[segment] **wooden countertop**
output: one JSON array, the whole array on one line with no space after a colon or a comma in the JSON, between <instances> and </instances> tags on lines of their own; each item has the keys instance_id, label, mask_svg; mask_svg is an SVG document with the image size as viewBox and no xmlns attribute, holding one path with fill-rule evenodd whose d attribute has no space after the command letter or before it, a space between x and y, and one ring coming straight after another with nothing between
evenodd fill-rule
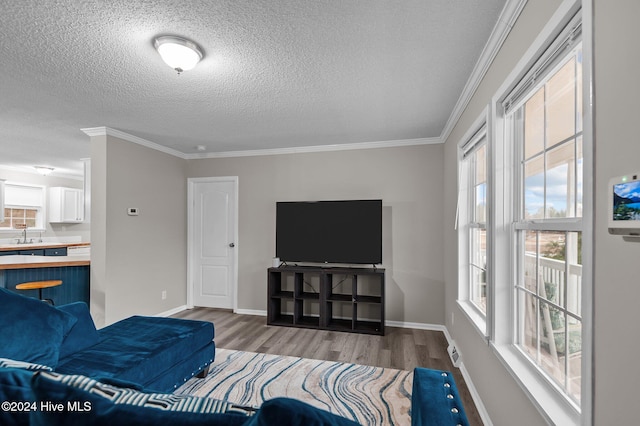
<instances>
[{"instance_id":1,"label":"wooden countertop","mask_svg":"<svg viewBox=\"0 0 640 426\"><path fill-rule=\"evenodd\" d=\"M90 243L86 242L77 242L75 243L38 243L16 244L0 244L0 251L28 250L37 249L52 248L71 247L86 246L90 246Z\"/></svg>"},{"instance_id":2,"label":"wooden countertop","mask_svg":"<svg viewBox=\"0 0 640 426\"><path fill-rule=\"evenodd\" d=\"M6 256L0 256L0 270L15 269L25 269L51 267L80 266L85 266L90 265L90 255L58 256L41 256L19 255L8 255Z\"/></svg>"}]
</instances>

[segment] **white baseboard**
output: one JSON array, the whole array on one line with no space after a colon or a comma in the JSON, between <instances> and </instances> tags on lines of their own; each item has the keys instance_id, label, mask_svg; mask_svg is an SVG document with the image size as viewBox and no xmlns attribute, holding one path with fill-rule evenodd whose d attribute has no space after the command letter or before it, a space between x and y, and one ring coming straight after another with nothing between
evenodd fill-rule
<instances>
[{"instance_id":1,"label":"white baseboard","mask_svg":"<svg viewBox=\"0 0 640 426\"><path fill-rule=\"evenodd\" d=\"M463 376L472 398L479 414L485 426L492 426L493 424L490 419L488 412L483 404L480 396L472 381L471 377L464 364L464 357L459 348L456 344L456 348L462 360L458 368ZM449 346L453 341L446 326L442 325L442 330L444 333Z\"/></svg>"},{"instance_id":2,"label":"white baseboard","mask_svg":"<svg viewBox=\"0 0 640 426\"><path fill-rule=\"evenodd\" d=\"M259 310L240 309L236 309L235 311L234 309L234 313L244 315L264 316L265 318L267 315L267 311Z\"/></svg>"},{"instance_id":3,"label":"white baseboard","mask_svg":"<svg viewBox=\"0 0 640 426\"><path fill-rule=\"evenodd\" d=\"M167 317L176 314L185 310L192 309L195 307L193 306L183 305L178 307L177 307L170 310L153 315L157 317ZM240 309L236 309L233 313L244 315L267 316L267 311L259 310Z\"/></svg>"},{"instance_id":4,"label":"white baseboard","mask_svg":"<svg viewBox=\"0 0 640 426\"><path fill-rule=\"evenodd\" d=\"M174 308L170 310L153 315L153 316L158 317L168 317L174 315L187 309L187 305L181 305L181 306Z\"/></svg>"},{"instance_id":5,"label":"white baseboard","mask_svg":"<svg viewBox=\"0 0 640 426\"><path fill-rule=\"evenodd\" d=\"M385 326L426 330L437 331L442 331L445 335L449 343L451 340L448 331L444 325L423 323L419 323L396 321L385 321ZM233 313L244 315L267 316L267 311L262 310L240 309L235 309ZM336 317L343 319L351 319L346 317ZM369 320L369 319L363 318L363 320ZM373 318L369 321L375 321ZM292 312L288 313L292 315Z\"/></svg>"},{"instance_id":6,"label":"white baseboard","mask_svg":"<svg viewBox=\"0 0 640 426\"><path fill-rule=\"evenodd\" d=\"M418 323L397 321L391 321L385 320L385 326L404 328L408 328L425 330L440 331L444 332L448 342L451 340L449 333L445 326L437 324ZM241 309L235 309L234 313L242 315L267 316L267 311L263 310ZM175 312L170 313L173 314L185 309L191 309L185 305ZM363 318L364 321L369 319ZM374 318L369 320L374 321ZM293 314L290 311L289 314ZM348 319L347 317L342 319Z\"/></svg>"},{"instance_id":7,"label":"white baseboard","mask_svg":"<svg viewBox=\"0 0 640 426\"><path fill-rule=\"evenodd\" d=\"M493 424L477 390L473 384L472 380L463 362L461 362L459 368L464 378L472 398L476 406L478 412L485 426L492 426Z\"/></svg>"},{"instance_id":8,"label":"white baseboard","mask_svg":"<svg viewBox=\"0 0 640 426\"><path fill-rule=\"evenodd\" d=\"M185 310L195 308L192 306L182 305L167 311L161 312L152 316L156 317L169 317ZM237 309L233 311L234 314L247 315L254 315L262 317L267 317L267 311L262 311L254 309Z\"/></svg>"},{"instance_id":9,"label":"white baseboard","mask_svg":"<svg viewBox=\"0 0 640 426\"><path fill-rule=\"evenodd\" d=\"M437 331L441 331L448 335L445 325L422 323L418 323L398 321L393 321L385 320L385 326L395 327L402 328L407 328L424 330Z\"/></svg>"}]
</instances>

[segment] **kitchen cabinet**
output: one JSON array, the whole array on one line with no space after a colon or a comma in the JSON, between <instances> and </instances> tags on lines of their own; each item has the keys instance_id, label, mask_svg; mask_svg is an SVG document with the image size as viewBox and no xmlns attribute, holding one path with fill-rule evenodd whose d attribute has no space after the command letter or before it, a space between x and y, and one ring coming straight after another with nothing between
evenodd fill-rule
<instances>
[{"instance_id":1,"label":"kitchen cabinet","mask_svg":"<svg viewBox=\"0 0 640 426\"><path fill-rule=\"evenodd\" d=\"M13 250L0 249L0 287L27 297L39 298L38 290L16 290L16 286L22 283L31 281L60 280L64 283L60 286L43 289L42 297L54 300L56 305L66 304L78 301L82 301L89 304L90 300L90 260L88 254L83 256L72 256L66 257L70 248L80 247L85 248L90 246L73 246L69 247L58 245L51 247L36 247L25 245L24 247Z\"/></svg>"},{"instance_id":2,"label":"kitchen cabinet","mask_svg":"<svg viewBox=\"0 0 640 426\"><path fill-rule=\"evenodd\" d=\"M45 248L44 251L44 255L47 256L67 256L68 252L67 247L61 247L57 248Z\"/></svg>"},{"instance_id":3,"label":"kitchen cabinet","mask_svg":"<svg viewBox=\"0 0 640 426\"><path fill-rule=\"evenodd\" d=\"M49 190L49 223L80 223L84 221L84 194L82 189L62 187L51 187Z\"/></svg>"},{"instance_id":4,"label":"kitchen cabinet","mask_svg":"<svg viewBox=\"0 0 640 426\"><path fill-rule=\"evenodd\" d=\"M43 249L28 249L26 250L19 250L18 253L19 255L36 256L44 256L45 254L45 250Z\"/></svg>"},{"instance_id":5,"label":"kitchen cabinet","mask_svg":"<svg viewBox=\"0 0 640 426\"><path fill-rule=\"evenodd\" d=\"M32 281L55 280L62 280L63 284L60 286L49 288L43 290L43 298L54 300L56 305L61 305L80 301L90 304L90 265L83 265L81 266L63 266L10 269L0 269L0 287L24 296L38 298L38 290L16 290L16 285L26 282Z\"/></svg>"}]
</instances>

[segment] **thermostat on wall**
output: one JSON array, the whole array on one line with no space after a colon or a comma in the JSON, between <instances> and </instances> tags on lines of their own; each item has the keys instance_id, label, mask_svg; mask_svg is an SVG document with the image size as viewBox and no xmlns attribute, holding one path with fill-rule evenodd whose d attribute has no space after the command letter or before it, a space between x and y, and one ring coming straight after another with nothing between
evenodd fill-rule
<instances>
[{"instance_id":1,"label":"thermostat on wall","mask_svg":"<svg viewBox=\"0 0 640 426\"><path fill-rule=\"evenodd\" d=\"M128 208L127 210L127 214L130 216L138 216L139 214L139 209L137 208Z\"/></svg>"}]
</instances>

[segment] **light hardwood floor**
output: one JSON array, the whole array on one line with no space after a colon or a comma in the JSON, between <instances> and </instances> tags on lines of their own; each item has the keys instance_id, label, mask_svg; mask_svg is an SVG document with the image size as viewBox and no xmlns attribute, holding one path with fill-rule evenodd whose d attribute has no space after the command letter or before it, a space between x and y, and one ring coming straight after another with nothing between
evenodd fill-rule
<instances>
[{"instance_id":1,"label":"light hardwood floor","mask_svg":"<svg viewBox=\"0 0 640 426\"><path fill-rule=\"evenodd\" d=\"M447 342L443 332L435 331L387 327L385 336L379 336L289 327L266 326L266 317L235 314L227 310L203 308L197 308L178 313L173 317L214 322L216 346L220 348L352 363L412 371L416 366L452 371L469 420L471 425L483 425L459 368L453 367L447 352Z\"/></svg>"}]
</instances>

